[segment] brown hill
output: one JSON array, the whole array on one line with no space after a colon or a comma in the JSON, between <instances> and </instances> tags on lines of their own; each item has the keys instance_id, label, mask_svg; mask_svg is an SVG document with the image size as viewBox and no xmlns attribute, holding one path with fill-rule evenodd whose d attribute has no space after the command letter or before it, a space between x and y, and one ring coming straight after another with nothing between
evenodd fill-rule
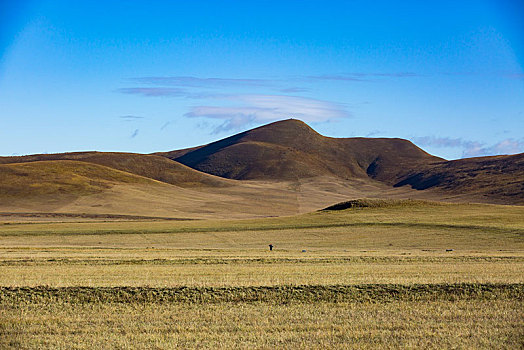
<instances>
[{"instance_id":1,"label":"brown hill","mask_svg":"<svg viewBox=\"0 0 524 350\"><path fill-rule=\"evenodd\" d=\"M21 163L40 161L67 160L86 162L100 165L167 183L183 187L220 186L229 186L232 184L226 180L207 174L196 171L182 164L160 156L129 153L107 152L72 152L74 153L42 154L25 156L7 157L0 157L0 164Z\"/></svg>"},{"instance_id":2,"label":"brown hill","mask_svg":"<svg viewBox=\"0 0 524 350\"><path fill-rule=\"evenodd\" d=\"M407 140L378 138L374 139L362 138L331 138L322 136L301 121L291 119L277 122L244 132L210 144L185 152L180 155L175 152L164 153L164 155L200 171L226 178L246 180L293 180L321 176L330 176L343 179L366 178L372 177L385 182L402 172L406 165L424 165L443 160L428 154Z\"/></svg>"},{"instance_id":3,"label":"brown hill","mask_svg":"<svg viewBox=\"0 0 524 350\"><path fill-rule=\"evenodd\" d=\"M524 204L524 176L523 155L476 158L449 161L430 155L407 140L392 138L332 138L322 136L301 121L290 119L259 127L200 147L158 154L173 159L200 171L230 179L249 180L294 181L320 177L335 178L345 181L361 180L366 181L376 181L389 186L415 189L428 193L425 198L436 199L520 204Z\"/></svg>"}]
</instances>

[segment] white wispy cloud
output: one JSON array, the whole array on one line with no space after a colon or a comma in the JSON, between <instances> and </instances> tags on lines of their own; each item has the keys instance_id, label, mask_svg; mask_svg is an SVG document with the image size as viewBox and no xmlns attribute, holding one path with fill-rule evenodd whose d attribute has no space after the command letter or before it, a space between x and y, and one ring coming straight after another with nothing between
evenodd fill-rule
<instances>
[{"instance_id":1,"label":"white wispy cloud","mask_svg":"<svg viewBox=\"0 0 524 350\"><path fill-rule=\"evenodd\" d=\"M425 136L423 137L416 137L410 138L413 142L421 146L430 146L442 148L455 148L460 147L464 148L469 149L477 148L482 146L482 143L474 141L467 140L460 138L439 137L431 136Z\"/></svg>"},{"instance_id":2,"label":"white wispy cloud","mask_svg":"<svg viewBox=\"0 0 524 350\"><path fill-rule=\"evenodd\" d=\"M144 86L123 88L116 90L121 93L149 97L169 97L202 100L198 104L191 107L185 116L191 118L206 118L210 120L221 120L222 124L214 132L235 129L239 129L249 124L267 122L293 117L309 122L319 122L349 117L350 115L343 104L297 95L310 90L306 87L300 86L294 83L305 81L303 77L299 78L279 79L221 78L201 78L189 76L155 76L130 79L135 83L139 83ZM163 125L161 130L168 126Z\"/></svg>"},{"instance_id":3,"label":"white wispy cloud","mask_svg":"<svg viewBox=\"0 0 524 350\"><path fill-rule=\"evenodd\" d=\"M239 104L235 106L195 106L184 116L192 118L199 117L224 120L223 124L218 127L215 132L234 129L238 129L249 124L259 122L268 122L292 117L308 122L319 122L350 117L350 113L346 110L342 104L315 99L295 96L277 95L262 95L253 94L249 95L231 95L227 98Z\"/></svg>"},{"instance_id":4,"label":"white wispy cloud","mask_svg":"<svg viewBox=\"0 0 524 350\"><path fill-rule=\"evenodd\" d=\"M489 146L483 142L467 140L460 138L437 137L431 136L427 136L423 137L414 137L410 139L419 146L429 146L441 148L457 148L462 149L462 158L485 156L511 154L515 154L524 152L524 140L516 140L511 138L505 139Z\"/></svg>"},{"instance_id":5,"label":"white wispy cloud","mask_svg":"<svg viewBox=\"0 0 524 350\"><path fill-rule=\"evenodd\" d=\"M490 146L483 146L473 147L465 149L463 153L463 157L489 156L491 155L515 154L524 152L524 140L506 139Z\"/></svg>"}]
</instances>

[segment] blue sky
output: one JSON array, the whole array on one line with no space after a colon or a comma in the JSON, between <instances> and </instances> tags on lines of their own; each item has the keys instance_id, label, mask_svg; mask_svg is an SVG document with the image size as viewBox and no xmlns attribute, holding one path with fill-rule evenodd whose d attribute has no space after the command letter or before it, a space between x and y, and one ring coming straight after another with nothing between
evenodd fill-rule
<instances>
[{"instance_id":1,"label":"blue sky","mask_svg":"<svg viewBox=\"0 0 524 350\"><path fill-rule=\"evenodd\" d=\"M203 144L269 122L292 117L304 120L322 134L335 137L399 137L409 139L431 153L449 159L473 156L524 152L524 0L430 1L137 1L44 1L0 1L0 155L89 150L141 152L165 151Z\"/></svg>"}]
</instances>

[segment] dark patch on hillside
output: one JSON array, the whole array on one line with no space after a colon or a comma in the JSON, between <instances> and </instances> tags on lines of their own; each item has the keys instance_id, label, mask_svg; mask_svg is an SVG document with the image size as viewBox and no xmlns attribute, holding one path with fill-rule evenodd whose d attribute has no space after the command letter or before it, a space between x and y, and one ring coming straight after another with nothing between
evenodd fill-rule
<instances>
[{"instance_id":1,"label":"dark patch on hillside","mask_svg":"<svg viewBox=\"0 0 524 350\"><path fill-rule=\"evenodd\" d=\"M385 199L357 199L343 202L332 205L322 210L323 211L336 211L350 209L375 208L382 208L405 207L423 205L443 205L436 202L423 201L419 200L407 200Z\"/></svg>"}]
</instances>

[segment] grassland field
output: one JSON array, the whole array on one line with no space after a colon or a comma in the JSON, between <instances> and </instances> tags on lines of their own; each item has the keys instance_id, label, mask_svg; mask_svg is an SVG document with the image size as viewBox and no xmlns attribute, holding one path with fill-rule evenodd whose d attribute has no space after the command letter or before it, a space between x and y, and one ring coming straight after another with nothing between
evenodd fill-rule
<instances>
[{"instance_id":1,"label":"grassland field","mask_svg":"<svg viewBox=\"0 0 524 350\"><path fill-rule=\"evenodd\" d=\"M175 347L236 348L521 348L524 344L524 207L472 204L451 204L415 201L366 201L359 207L338 211L321 211L296 216L241 220L204 220L174 221L146 219L91 220L87 218L61 220L59 216L45 221L32 221L30 217L7 216L0 223L0 348L149 348L166 349Z\"/></svg>"}]
</instances>

